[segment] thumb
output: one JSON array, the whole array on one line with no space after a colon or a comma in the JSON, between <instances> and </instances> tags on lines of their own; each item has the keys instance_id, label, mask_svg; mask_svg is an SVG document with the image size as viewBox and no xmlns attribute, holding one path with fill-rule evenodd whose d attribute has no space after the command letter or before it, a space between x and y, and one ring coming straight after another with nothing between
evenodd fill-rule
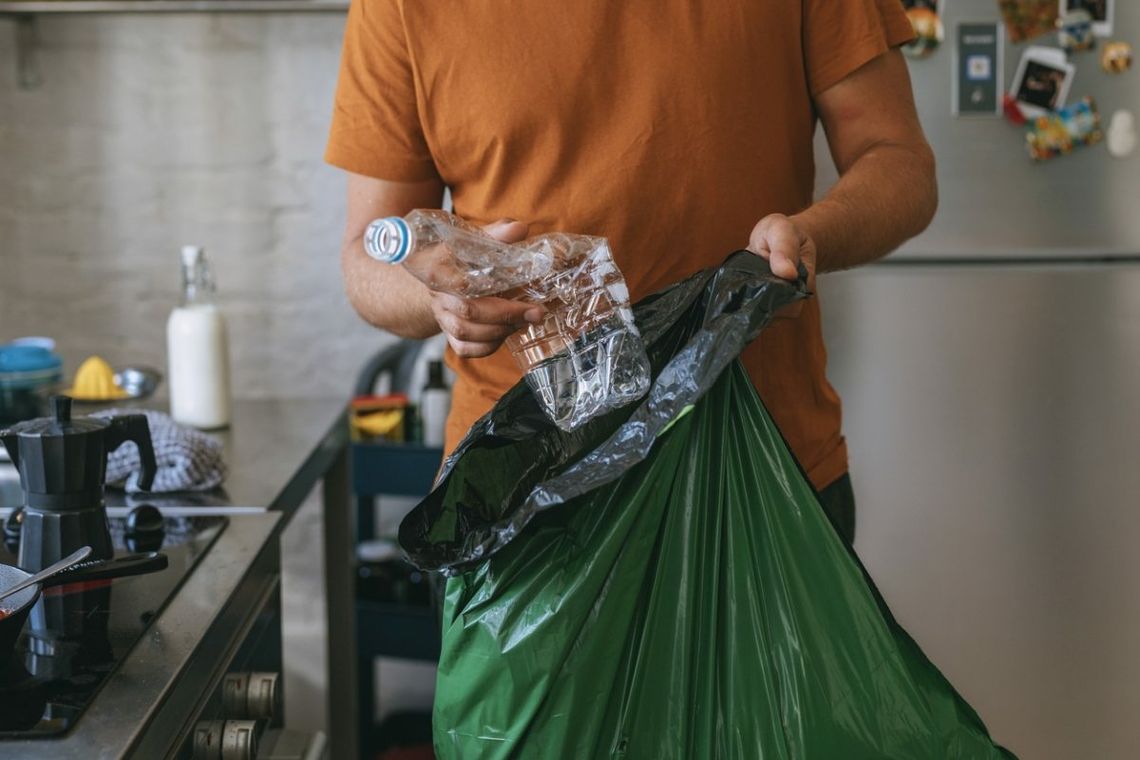
<instances>
[{"instance_id":1,"label":"thumb","mask_svg":"<svg viewBox=\"0 0 1140 760\"><path fill-rule=\"evenodd\" d=\"M515 243L525 239L528 231L528 225L524 223L508 218L505 218L483 227L483 231L490 236L506 243Z\"/></svg>"}]
</instances>

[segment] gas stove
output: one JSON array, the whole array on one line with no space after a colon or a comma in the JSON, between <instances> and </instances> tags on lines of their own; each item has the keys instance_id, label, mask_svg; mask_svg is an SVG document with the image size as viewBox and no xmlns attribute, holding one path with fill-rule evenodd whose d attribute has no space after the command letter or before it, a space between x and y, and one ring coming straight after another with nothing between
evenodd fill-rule
<instances>
[{"instance_id":1,"label":"gas stove","mask_svg":"<svg viewBox=\"0 0 1140 760\"><path fill-rule=\"evenodd\" d=\"M126 536L127 517L109 520L116 555L160 549L170 559L168 568L153 574L63 586L46 590L36 605L8 663L0 665L0 740L51 738L67 733L78 723L103 686L225 528L226 516L166 516L159 531L154 529L140 545L137 535ZM0 548L0 563L17 564L17 547L11 539Z\"/></svg>"}]
</instances>

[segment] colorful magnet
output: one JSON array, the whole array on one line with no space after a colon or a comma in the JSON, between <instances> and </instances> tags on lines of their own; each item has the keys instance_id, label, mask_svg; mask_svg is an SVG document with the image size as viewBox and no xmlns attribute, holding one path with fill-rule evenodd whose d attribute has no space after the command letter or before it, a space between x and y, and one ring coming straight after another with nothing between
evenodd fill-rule
<instances>
[{"instance_id":1,"label":"colorful magnet","mask_svg":"<svg viewBox=\"0 0 1140 760\"><path fill-rule=\"evenodd\" d=\"M1008 93L1003 95L1002 102L1003 113L1007 121L1017 126L1024 126L1027 122L1027 118L1020 108L1017 101Z\"/></svg>"},{"instance_id":2,"label":"colorful magnet","mask_svg":"<svg viewBox=\"0 0 1140 760\"><path fill-rule=\"evenodd\" d=\"M1134 152L1140 139L1137 133L1135 117L1132 112L1125 110L1118 110L1111 117L1106 137L1106 142L1109 153L1116 158L1126 158Z\"/></svg>"},{"instance_id":3,"label":"colorful magnet","mask_svg":"<svg viewBox=\"0 0 1140 760\"><path fill-rule=\"evenodd\" d=\"M1018 103L1021 110L1028 117L1043 115L1058 109L1064 104L1076 70L1067 60L1064 51L1056 48L1037 46L1029 46L1024 52L1011 86L1010 93Z\"/></svg>"},{"instance_id":4,"label":"colorful magnet","mask_svg":"<svg viewBox=\"0 0 1140 760\"><path fill-rule=\"evenodd\" d=\"M1058 16L1058 0L997 0L1011 42L1018 43L1053 32Z\"/></svg>"},{"instance_id":5,"label":"colorful magnet","mask_svg":"<svg viewBox=\"0 0 1140 760\"><path fill-rule=\"evenodd\" d=\"M1058 41L1065 50L1070 53L1092 50L1096 44L1096 38L1093 31L1093 18L1090 12L1081 8L1066 13L1057 19L1057 29Z\"/></svg>"},{"instance_id":6,"label":"colorful magnet","mask_svg":"<svg viewBox=\"0 0 1140 760\"><path fill-rule=\"evenodd\" d=\"M1105 44L1101 57L1101 64L1104 71L1111 74L1117 74L1125 72L1131 68L1133 60L1132 46L1125 42L1116 41Z\"/></svg>"},{"instance_id":7,"label":"colorful magnet","mask_svg":"<svg viewBox=\"0 0 1140 760\"><path fill-rule=\"evenodd\" d=\"M926 58L933 54L943 42L945 34L944 27L939 12L939 0L903 0L907 15L913 27L916 37L913 41L903 46L902 51L909 57L919 59Z\"/></svg>"},{"instance_id":8,"label":"colorful magnet","mask_svg":"<svg viewBox=\"0 0 1140 760\"><path fill-rule=\"evenodd\" d=\"M1090 14L1092 21L1094 34L1101 37L1107 37L1112 35L1115 0L1059 0L1059 10L1061 16L1073 11L1083 10Z\"/></svg>"},{"instance_id":9,"label":"colorful magnet","mask_svg":"<svg viewBox=\"0 0 1140 760\"><path fill-rule=\"evenodd\" d=\"M957 25L954 64L955 75L952 91L952 113L956 116L992 116L1002 113L1002 91L1004 83L1003 35L998 22L985 22L964 22Z\"/></svg>"},{"instance_id":10,"label":"colorful magnet","mask_svg":"<svg viewBox=\"0 0 1140 760\"><path fill-rule=\"evenodd\" d=\"M1099 143L1104 139L1104 133L1101 127L1100 117L1094 100L1090 97L1086 97L1072 105L1052 113L1039 116L1029 124L1026 136L1027 147L1030 155L1034 160L1041 161L1070 153L1074 147Z\"/></svg>"}]
</instances>

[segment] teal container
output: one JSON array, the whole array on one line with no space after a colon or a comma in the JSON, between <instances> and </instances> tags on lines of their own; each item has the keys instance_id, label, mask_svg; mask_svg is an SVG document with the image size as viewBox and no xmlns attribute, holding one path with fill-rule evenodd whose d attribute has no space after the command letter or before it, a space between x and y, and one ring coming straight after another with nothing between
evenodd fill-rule
<instances>
[{"instance_id":1,"label":"teal container","mask_svg":"<svg viewBox=\"0 0 1140 760\"><path fill-rule=\"evenodd\" d=\"M47 415L49 397L61 389L63 361L46 342L16 341L0 346L0 427Z\"/></svg>"}]
</instances>

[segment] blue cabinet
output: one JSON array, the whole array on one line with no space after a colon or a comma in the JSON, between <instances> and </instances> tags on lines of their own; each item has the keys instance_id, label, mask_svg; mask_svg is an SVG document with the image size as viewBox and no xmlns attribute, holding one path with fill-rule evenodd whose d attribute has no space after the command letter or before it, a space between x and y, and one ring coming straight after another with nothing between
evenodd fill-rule
<instances>
[{"instance_id":1,"label":"blue cabinet","mask_svg":"<svg viewBox=\"0 0 1140 760\"><path fill-rule=\"evenodd\" d=\"M378 598L367 592L367 584L361 582L359 567L355 611L355 620L358 657L360 722L360 745L364 757L374 757L380 741L377 728L371 721L376 709L372 675L375 658L392 657L428 661L437 661L440 649L440 626L436 607L429 602L416 604L402 603L390 598ZM423 497L429 492L442 461L442 449L411 444L360 442L352 444L351 461L353 489L356 511L356 528L357 542L375 538L375 499L386 496Z\"/></svg>"}]
</instances>

